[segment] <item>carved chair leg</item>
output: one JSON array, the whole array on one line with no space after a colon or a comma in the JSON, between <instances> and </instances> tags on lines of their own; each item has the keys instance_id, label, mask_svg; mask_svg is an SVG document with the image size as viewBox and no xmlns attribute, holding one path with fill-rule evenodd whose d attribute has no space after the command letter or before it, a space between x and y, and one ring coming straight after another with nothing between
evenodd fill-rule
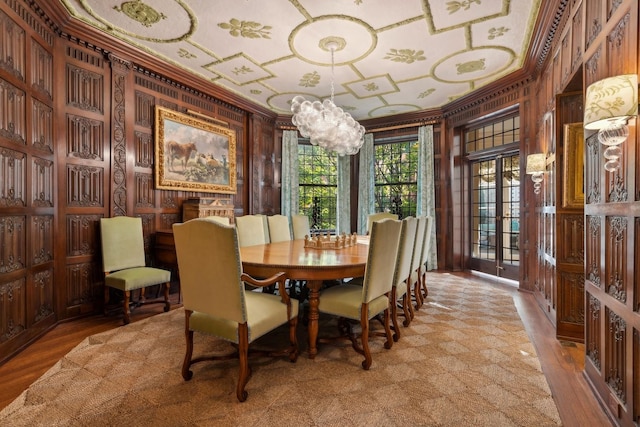
<instances>
[{"instance_id":1,"label":"carved chair leg","mask_svg":"<svg viewBox=\"0 0 640 427\"><path fill-rule=\"evenodd\" d=\"M290 362L296 362L299 352L298 353L297 331L296 333L297 327L297 317L289 320L289 337L291 348L289 355Z\"/></svg>"},{"instance_id":2,"label":"carved chair leg","mask_svg":"<svg viewBox=\"0 0 640 427\"><path fill-rule=\"evenodd\" d=\"M169 294L170 290L170 282L168 282L164 284L164 300L165 302L164 311L167 312L170 310Z\"/></svg>"},{"instance_id":3,"label":"carved chair leg","mask_svg":"<svg viewBox=\"0 0 640 427\"><path fill-rule=\"evenodd\" d=\"M384 347L387 349L391 349L393 345L393 340L390 325L390 314L389 309L386 309L383 314L384 322L384 327L387 341L385 342Z\"/></svg>"},{"instance_id":4,"label":"carved chair leg","mask_svg":"<svg viewBox=\"0 0 640 427\"><path fill-rule=\"evenodd\" d=\"M145 293L146 288L144 287L142 288L140 288L140 295L138 303L138 306L143 304L146 302Z\"/></svg>"},{"instance_id":5,"label":"carved chair leg","mask_svg":"<svg viewBox=\"0 0 640 427\"><path fill-rule=\"evenodd\" d=\"M246 323L244 323L239 325L238 335L239 337L238 349L239 361L239 377L236 390L237 397L240 402L244 402L249 394L244 390L250 376L250 369L248 363L248 327Z\"/></svg>"},{"instance_id":6,"label":"carved chair leg","mask_svg":"<svg viewBox=\"0 0 640 427\"><path fill-rule=\"evenodd\" d=\"M406 281L406 288L407 292L406 299L407 297L406 302L410 317L408 319L408 323L405 323L405 326L408 326L415 316L414 309L412 302L412 291L411 280L411 276L410 274Z\"/></svg>"},{"instance_id":7,"label":"carved chair leg","mask_svg":"<svg viewBox=\"0 0 640 427\"><path fill-rule=\"evenodd\" d=\"M182 374L183 378L187 381L191 379L193 374L190 368L192 358L193 350L193 331L190 330L189 325L189 319L192 313L192 310L185 310L185 328L186 350L185 357L183 363L182 370Z\"/></svg>"},{"instance_id":8,"label":"carved chair leg","mask_svg":"<svg viewBox=\"0 0 640 427\"><path fill-rule=\"evenodd\" d=\"M125 325L130 323L130 309L129 305L130 297L130 291L124 291L123 303L124 315L124 323Z\"/></svg>"},{"instance_id":9,"label":"carved chair leg","mask_svg":"<svg viewBox=\"0 0 640 427\"><path fill-rule=\"evenodd\" d=\"M407 292L404 294L403 299L403 309L405 320L404 318L403 324L406 328L410 324L412 316L410 311L412 306L410 299L410 289L407 289Z\"/></svg>"},{"instance_id":10,"label":"carved chair leg","mask_svg":"<svg viewBox=\"0 0 640 427\"><path fill-rule=\"evenodd\" d=\"M421 284L420 275L419 273L416 281L414 285L414 290L413 290L415 297L416 301L415 310L419 310L423 304L423 302L421 290Z\"/></svg>"},{"instance_id":11,"label":"carved chair leg","mask_svg":"<svg viewBox=\"0 0 640 427\"><path fill-rule=\"evenodd\" d=\"M395 287L392 289L390 302L391 310L391 317L393 324L393 331L394 329L393 337L393 341L398 341L401 336L400 329L398 321L396 288Z\"/></svg>"},{"instance_id":12,"label":"carved chair leg","mask_svg":"<svg viewBox=\"0 0 640 427\"><path fill-rule=\"evenodd\" d=\"M362 346L363 352L365 359L362 363L362 368L368 371L372 363L372 359L369 344L369 320L367 315L368 313L368 304L362 304L361 313L361 329L362 331L361 336Z\"/></svg>"}]
</instances>

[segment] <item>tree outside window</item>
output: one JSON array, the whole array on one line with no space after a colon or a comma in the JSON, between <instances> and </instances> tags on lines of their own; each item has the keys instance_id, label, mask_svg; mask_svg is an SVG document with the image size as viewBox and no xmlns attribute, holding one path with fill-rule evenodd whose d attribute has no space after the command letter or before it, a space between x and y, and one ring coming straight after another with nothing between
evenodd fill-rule
<instances>
[{"instance_id":1,"label":"tree outside window","mask_svg":"<svg viewBox=\"0 0 640 427\"><path fill-rule=\"evenodd\" d=\"M322 148L308 144L300 143L298 147L299 173L299 212L309 217L311 230L335 232L337 223L337 155L330 153Z\"/></svg>"},{"instance_id":2,"label":"tree outside window","mask_svg":"<svg viewBox=\"0 0 640 427\"><path fill-rule=\"evenodd\" d=\"M375 163L374 167L375 181L375 188L374 192L376 212L387 211L398 215L400 219L410 216L415 216L417 207L417 184L418 162L418 142L414 140L381 144L375 145Z\"/></svg>"}]
</instances>

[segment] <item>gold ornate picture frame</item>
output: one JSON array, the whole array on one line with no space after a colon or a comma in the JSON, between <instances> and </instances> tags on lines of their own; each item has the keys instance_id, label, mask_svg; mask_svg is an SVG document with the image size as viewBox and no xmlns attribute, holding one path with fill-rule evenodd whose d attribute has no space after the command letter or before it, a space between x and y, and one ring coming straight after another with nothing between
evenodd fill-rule
<instances>
[{"instance_id":1,"label":"gold ornate picture frame","mask_svg":"<svg viewBox=\"0 0 640 427\"><path fill-rule=\"evenodd\" d=\"M584 191L584 129L582 123L571 123L564 125L563 145L563 199L562 206L565 208L579 208L583 207L585 198Z\"/></svg>"},{"instance_id":2,"label":"gold ornate picture frame","mask_svg":"<svg viewBox=\"0 0 640 427\"><path fill-rule=\"evenodd\" d=\"M236 194L236 136L233 130L156 105L155 112L155 172L156 188L160 189Z\"/></svg>"}]
</instances>

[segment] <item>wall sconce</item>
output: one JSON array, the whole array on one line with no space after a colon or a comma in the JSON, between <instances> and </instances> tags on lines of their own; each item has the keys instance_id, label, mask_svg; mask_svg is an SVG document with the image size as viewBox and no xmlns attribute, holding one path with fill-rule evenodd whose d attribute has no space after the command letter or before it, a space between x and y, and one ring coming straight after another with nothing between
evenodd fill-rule
<instances>
[{"instance_id":1,"label":"wall sconce","mask_svg":"<svg viewBox=\"0 0 640 427\"><path fill-rule=\"evenodd\" d=\"M530 174L531 178L534 183L534 194L540 194L541 184L543 180L543 175L546 170L546 155L543 153L538 153L536 154L531 154L527 156L526 170L526 174Z\"/></svg>"},{"instance_id":2,"label":"wall sconce","mask_svg":"<svg viewBox=\"0 0 640 427\"><path fill-rule=\"evenodd\" d=\"M603 155L607 160L603 168L610 172L615 172L620 166L619 159L622 154L622 150L619 146L627 139L629 132L627 125L628 118L638 114L638 76L634 74L627 74L603 79L592 84L587 88L584 112L584 128L590 130L599 130L598 137L599 142L607 147Z\"/></svg>"}]
</instances>

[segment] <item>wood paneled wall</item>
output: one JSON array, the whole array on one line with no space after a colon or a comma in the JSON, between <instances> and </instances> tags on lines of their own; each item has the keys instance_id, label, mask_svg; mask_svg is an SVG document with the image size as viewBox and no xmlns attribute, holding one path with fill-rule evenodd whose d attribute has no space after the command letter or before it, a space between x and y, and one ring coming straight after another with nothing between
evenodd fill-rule
<instances>
[{"instance_id":1,"label":"wood paneled wall","mask_svg":"<svg viewBox=\"0 0 640 427\"><path fill-rule=\"evenodd\" d=\"M160 74L135 62L130 52L86 42L59 29L36 4L17 0L7 0L0 3L0 363L59 321L102 310L103 282L98 225L100 218L120 215L141 216L149 265L153 263L152 249L155 232L181 220L183 201L190 197L207 196L212 194L155 189L154 180L154 113L156 104L184 113L190 110L227 122L237 137L237 193L233 198L236 215L257 212L273 214L280 211L279 186L280 155L275 143L275 119L259 109L249 111L213 94L194 89L188 76Z\"/></svg>"},{"instance_id":2,"label":"wood paneled wall","mask_svg":"<svg viewBox=\"0 0 640 427\"><path fill-rule=\"evenodd\" d=\"M596 394L617 425L636 426L640 421L640 276L640 194L638 190L640 182L637 117L630 120L630 136L623 145L622 168L613 174L604 170L603 149L594 131L586 131L582 141L584 145L584 206L567 205L567 187L573 184L564 174L571 147L564 135L564 124L580 122L582 118L582 96L588 85L605 77L638 72L639 14L637 0L567 1L566 18L561 26L561 38L553 47L550 61L545 64L537 81L536 142L529 152L546 152L551 156L544 184L545 190L538 201L535 211L537 232L537 253L531 275L534 279L534 291L543 309L556 326L558 338L584 340L586 349L585 373ZM549 138L544 132L546 120L554 120L553 133Z\"/></svg>"}]
</instances>

